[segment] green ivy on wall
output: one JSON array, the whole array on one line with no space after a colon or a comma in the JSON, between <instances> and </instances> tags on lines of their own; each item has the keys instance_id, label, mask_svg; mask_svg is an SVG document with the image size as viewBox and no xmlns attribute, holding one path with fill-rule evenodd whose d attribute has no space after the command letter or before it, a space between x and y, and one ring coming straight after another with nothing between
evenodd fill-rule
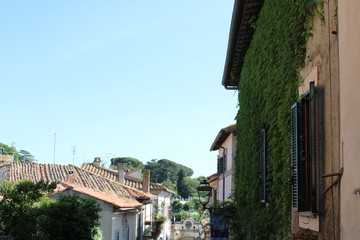
<instances>
[{"instance_id":1,"label":"green ivy on wall","mask_svg":"<svg viewBox=\"0 0 360 240\"><path fill-rule=\"evenodd\" d=\"M235 185L235 199L237 207L237 212L232 234L234 239L282 239L288 235L290 230L290 215L291 191L289 179L290 175L290 107L297 99L300 80L298 73L305 60L306 43L313 4L307 0L265 0L258 20L255 25L256 31L246 56L241 75L239 86L239 111L237 117L237 147ZM264 204L260 201L259 190L259 131L263 128L267 129L268 137L267 181L268 203Z\"/></svg>"}]
</instances>

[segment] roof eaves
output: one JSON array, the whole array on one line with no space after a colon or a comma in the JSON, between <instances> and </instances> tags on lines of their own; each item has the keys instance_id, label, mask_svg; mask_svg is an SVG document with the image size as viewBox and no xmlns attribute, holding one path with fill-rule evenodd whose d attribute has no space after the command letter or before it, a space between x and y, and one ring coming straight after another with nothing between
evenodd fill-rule
<instances>
[{"instance_id":1,"label":"roof eaves","mask_svg":"<svg viewBox=\"0 0 360 240\"><path fill-rule=\"evenodd\" d=\"M255 31L253 27L251 26L253 17L257 17L262 7L264 0L235 0L230 29L227 52L225 63L223 76L222 81L222 85L228 90L237 90L240 79L240 75L246 53L249 47L253 35Z\"/></svg>"},{"instance_id":2,"label":"roof eaves","mask_svg":"<svg viewBox=\"0 0 360 240\"><path fill-rule=\"evenodd\" d=\"M87 166L91 166L92 168L96 168L104 170L112 174L117 174L117 172L113 170L109 169L99 166L97 166L91 163L87 163L82 165L81 169L88 172L109 180L112 181L114 181L110 179L100 174L102 173L95 173ZM162 190L166 191L170 193L175 194L174 192L168 189L162 184L156 183L152 183L151 181L150 186L153 187L157 186L159 188L152 188L150 189ZM143 183L143 180L132 176L126 175L124 176L126 180L141 183ZM148 193L150 199L155 197ZM131 188L131 187L125 184L122 184L125 186L129 188ZM138 191L142 191L142 190L134 188L135 189ZM139 170L135 170L133 171L137 171Z\"/></svg>"},{"instance_id":3,"label":"roof eaves","mask_svg":"<svg viewBox=\"0 0 360 240\"><path fill-rule=\"evenodd\" d=\"M56 192L61 192L67 190L71 190L80 193L84 194L97 199L108 203L114 206L122 208L122 207L129 208L139 207L143 205L142 204L131 198L121 197L114 195L110 195L109 193L98 191L88 188L80 186L77 186L68 182L62 181L61 180L57 182L66 188L64 189L60 189Z\"/></svg>"},{"instance_id":4,"label":"roof eaves","mask_svg":"<svg viewBox=\"0 0 360 240\"><path fill-rule=\"evenodd\" d=\"M227 138L231 133L236 131L236 125L234 124L220 130L214 141L211 146L210 151L214 151L219 149L222 144Z\"/></svg>"}]
</instances>

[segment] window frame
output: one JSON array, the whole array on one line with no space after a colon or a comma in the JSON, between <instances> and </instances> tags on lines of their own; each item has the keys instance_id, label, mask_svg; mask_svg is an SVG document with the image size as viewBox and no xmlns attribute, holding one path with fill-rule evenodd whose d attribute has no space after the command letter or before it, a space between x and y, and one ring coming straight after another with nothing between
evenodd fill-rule
<instances>
[{"instance_id":1,"label":"window frame","mask_svg":"<svg viewBox=\"0 0 360 240\"><path fill-rule=\"evenodd\" d=\"M300 101L295 103L291 106L291 174L292 190L292 207L293 211L302 212L308 212L317 213L316 181L316 151L315 136L316 132L315 125L315 86L314 82L310 82L310 88L302 97Z\"/></svg>"}]
</instances>

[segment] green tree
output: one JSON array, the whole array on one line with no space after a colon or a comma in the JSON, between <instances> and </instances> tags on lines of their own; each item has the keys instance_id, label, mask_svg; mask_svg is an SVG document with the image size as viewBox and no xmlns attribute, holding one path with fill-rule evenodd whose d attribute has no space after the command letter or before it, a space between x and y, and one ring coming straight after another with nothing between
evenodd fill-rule
<instances>
[{"instance_id":1,"label":"green tree","mask_svg":"<svg viewBox=\"0 0 360 240\"><path fill-rule=\"evenodd\" d=\"M177 176L178 176L177 183L178 194L183 198L188 198L190 195L190 189L188 185L186 183L184 179L185 179L185 174L183 169L180 169Z\"/></svg>"},{"instance_id":2,"label":"green tree","mask_svg":"<svg viewBox=\"0 0 360 240\"><path fill-rule=\"evenodd\" d=\"M183 210L175 214L174 215L176 221L182 221L191 216L189 211L187 211Z\"/></svg>"},{"instance_id":3,"label":"green tree","mask_svg":"<svg viewBox=\"0 0 360 240\"><path fill-rule=\"evenodd\" d=\"M195 178L185 177L183 181L184 181L184 183L187 187L188 195L192 197L197 196L197 187L199 186L200 182L197 178Z\"/></svg>"},{"instance_id":4,"label":"green tree","mask_svg":"<svg viewBox=\"0 0 360 240\"><path fill-rule=\"evenodd\" d=\"M33 155L29 152L25 150L21 150L18 152L19 158L18 156L18 161L23 162L32 162L37 161Z\"/></svg>"},{"instance_id":5,"label":"green tree","mask_svg":"<svg viewBox=\"0 0 360 240\"><path fill-rule=\"evenodd\" d=\"M200 204L198 200L194 200L187 202L183 204L178 200L176 200L172 202L172 205L173 215L176 221L180 221L185 219L189 217L193 218L197 221L204 219L204 210L202 209L202 205Z\"/></svg>"},{"instance_id":6,"label":"green tree","mask_svg":"<svg viewBox=\"0 0 360 240\"><path fill-rule=\"evenodd\" d=\"M185 202L183 209L186 211L192 211L194 206L196 206L190 201L186 203Z\"/></svg>"},{"instance_id":7,"label":"green tree","mask_svg":"<svg viewBox=\"0 0 360 240\"><path fill-rule=\"evenodd\" d=\"M14 156L13 161L18 162L30 162L37 161L33 155L28 151L27 150L23 150L17 151L17 149L13 146L11 147L5 144L0 142L0 154L7 155L12 155Z\"/></svg>"},{"instance_id":8,"label":"green tree","mask_svg":"<svg viewBox=\"0 0 360 240\"><path fill-rule=\"evenodd\" d=\"M144 164L139 160L135 158L127 157L117 157L111 159L111 163L110 168L115 169L117 169L117 164L120 163L125 163L125 167L129 169L131 171L138 169L142 169L144 168Z\"/></svg>"},{"instance_id":9,"label":"green tree","mask_svg":"<svg viewBox=\"0 0 360 240\"><path fill-rule=\"evenodd\" d=\"M178 173L177 185L178 193L182 198L187 198L198 195L197 194L197 188L199 185L199 180L195 178L185 177L185 174L182 168Z\"/></svg>"},{"instance_id":10,"label":"green tree","mask_svg":"<svg viewBox=\"0 0 360 240\"><path fill-rule=\"evenodd\" d=\"M166 179L166 180L162 182L163 185L169 189L174 191L176 192L177 190L176 183L171 182L171 181L170 179Z\"/></svg>"},{"instance_id":11,"label":"green tree","mask_svg":"<svg viewBox=\"0 0 360 240\"><path fill-rule=\"evenodd\" d=\"M193 170L183 165L179 164L167 159L162 159L158 160L154 159L148 162L147 162L144 168L146 169L150 169L151 171L151 181L160 183L165 181L166 179L170 179L171 182L176 183L177 181L177 174L181 168L184 172L184 176L189 176L189 177L193 175Z\"/></svg>"},{"instance_id":12,"label":"green tree","mask_svg":"<svg viewBox=\"0 0 360 240\"><path fill-rule=\"evenodd\" d=\"M24 180L17 183L6 181L0 186L0 195L4 196L0 203L0 226L8 236L15 240L20 239L32 239L37 236L38 230L37 225L40 213L39 207L39 203L46 200L45 194L51 192L55 189L57 183L50 183L42 181L35 183L28 180Z\"/></svg>"},{"instance_id":13,"label":"green tree","mask_svg":"<svg viewBox=\"0 0 360 240\"><path fill-rule=\"evenodd\" d=\"M163 177L162 171L156 159L154 159L152 160L147 162L144 168L147 169L149 169L151 171L150 178L151 182L156 182L156 183L165 181L166 178Z\"/></svg>"},{"instance_id":14,"label":"green tree","mask_svg":"<svg viewBox=\"0 0 360 240\"><path fill-rule=\"evenodd\" d=\"M178 200L176 200L172 202L172 209L173 213L177 213L181 211L182 209L183 211L183 204Z\"/></svg>"},{"instance_id":15,"label":"green tree","mask_svg":"<svg viewBox=\"0 0 360 240\"><path fill-rule=\"evenodd\" d=\"M13 155L14 157L14 161L18 161L18 152L14 146L11 147L5 144L0 142L0 154L5 155Z\"/></svg>"},{"instance_id":16,"label":"green tree","mask_svg":"<svg viewBox=\"0 0 360 240\"><path fill-rule=\"evenodd\" d=\"M92 239L96 236L99 223L99 217L100 207L93 198L81 198L75 195L61 195L57 201L50 202L49 204L44 205L43 211L43 215L39 222L39 226L43 233L43 236L47 239L60 240L75 239L79 239L83 240Z\"/></svg>"},{"instance_id":17,"label":"green tree","mask_svg":"<svg viewBox=\"0 0 360 240\"><path fill-rule=\"evenodd\" d=\"M9 240L23 240L27 239L40 240L54 239L55 240L69 239L70 240L75 239L86 240L98 237L99 215L100 208L93 198L82 199L77 196L71 195L63 195L56 201L46 197L46 194L50 193L56 188L56 182L50 183L42 181L35 183L28 180L24 180L17 183L6 181L0 186L0 195L4 197L0 202L0 227L5 233Z\"/></svg>"}]
</instances>

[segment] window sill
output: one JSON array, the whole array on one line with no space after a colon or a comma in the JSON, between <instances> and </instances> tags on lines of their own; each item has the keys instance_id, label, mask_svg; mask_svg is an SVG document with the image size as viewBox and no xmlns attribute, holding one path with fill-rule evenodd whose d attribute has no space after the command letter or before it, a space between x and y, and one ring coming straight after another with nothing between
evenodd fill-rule
<instances>
[{"instance_id":1,"label":"window sill","mask_svg":"<svg viewBox=\"0 0 360 240\"><path fill-rule=\"evenodd\" d=\"M313 231L319 232L319 215L315 213L309 212L299 212L299 227L306 229L309 229Z\"/></svg>"},{"instance_id":2,"label":"window sill","mask_svg":"<svg viewBox=\"0 0 360 240\"><path fill-rule=\"evenodd\" d=\"M315 218L320 214L309 211L305 211L307 212L299 212L299 215L303 217L306 217Z\"/></svg>"}]
</instances>

